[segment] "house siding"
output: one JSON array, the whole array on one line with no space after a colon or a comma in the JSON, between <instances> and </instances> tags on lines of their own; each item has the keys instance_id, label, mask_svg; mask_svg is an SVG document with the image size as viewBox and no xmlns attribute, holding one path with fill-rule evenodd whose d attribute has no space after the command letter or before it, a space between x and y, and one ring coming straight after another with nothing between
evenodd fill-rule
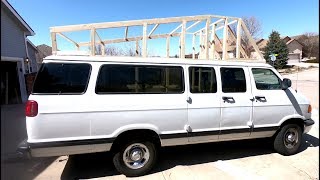
<instances>
[{"instance_id":1,"label":"house siding","mask_svg":"<svg viewBox=\"0 0 320 180\"><path fill-rule=\"evenodd\" d=\"M30 66L32 70L31 69L31 73L33 72L37 72L37 68L38 64L37 66L36 55L36 51L28 42L27 44L28 54Z\"/></svg>"},{"instance_id":2,"label":"house siding","mask_svg":"<svg viewBox=\"0 0 320 180\"><path fill-rule=\"evenodd\" d=\"M25 58L26 54L25 43L24 44L25 38L24 33L22 28L14 22L14 21L2 7L1 9L1 56L12 57L16 57Z\"/></svg>"},{"instance_id":3,"label":"house siding","mask_svg":"<svg viewBox=\"0 0 320 180\"><path fill-rule=\"evenodd\" d=\"M289 49L289 53L302 53L302 45L301 45L296 41L292 41L291 43L287 45L288 49Z\"/></svg>"},{"instance_id":4,"label":"house siding","mask_svg":"<svg viewBox=\"0 0 320 180\"><path fill-rule=\"evenodd\" d=\"M287 44L287 46L289 50L289 54L288 59L289 57L288 63L296 63L300 62L300 61L302 58L302 45L295 40L291 42L292 43Z\"/></svg>"},{"instance_id":5,"label":"house siding","mask_svg":"<svg viewBox=\"0 0 320 180\"><path fill-rule=\"evenodd\" d=\"M263 51L263 50L266 46L268 42L268 40L263 40L261 41L257 44L257 45L260 50Z\"/></svg>"}]
</instances>

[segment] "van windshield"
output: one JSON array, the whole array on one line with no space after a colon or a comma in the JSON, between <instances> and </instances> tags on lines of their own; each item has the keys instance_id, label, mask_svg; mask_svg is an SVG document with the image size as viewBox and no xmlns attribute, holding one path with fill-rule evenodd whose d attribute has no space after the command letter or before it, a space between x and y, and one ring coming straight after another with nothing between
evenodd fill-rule
<instances>
[{"instance_id":1,"label":"van windshield","mask_svg":"<svg viewBox=\"0 0 320 180\"><path fill-rule=\"evenodd\" d=\"M35 94L40 94L38 93L45 94L80 94L85 92L88 83L91 67L89 64L81 63L44 63L41 67L35 80L32 93Z\"/></svg>"}]
</instances>

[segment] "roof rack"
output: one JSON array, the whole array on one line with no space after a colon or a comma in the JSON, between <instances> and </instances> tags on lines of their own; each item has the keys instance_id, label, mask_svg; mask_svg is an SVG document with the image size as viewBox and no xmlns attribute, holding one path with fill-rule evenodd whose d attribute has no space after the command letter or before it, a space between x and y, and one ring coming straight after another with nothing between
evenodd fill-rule
<instances>
[{"instance_id":1,"label":"roof rack","mask_svg":"<svg viewBox=\"0 0 320 180\"><path fill-rule=\"evenodd\" d=\"M52 42L52 54L58 55L57 35L72 43L79 52L81 47L88 47L90 56L100 55L105 56L106 54L106 46L111 44L129 42L136 42L135 56L148 57L147 48L148 40L162 38L166 39L166 47L165 51L166 57L170 57L170 39L176 36L179 40L179 47L174 47L179 49L179 57L181 58L226 60L231 59L264 59L256 43L250 34L246 26L243 22L241 18L224 16L210 15L201 15L197 16L189 16L165 18L160 18L139 20L123 21L99 23L51 27L50 30ZM123 38L114 38L102 39L97 31L110 29L112 28L125 28L124 34ZM78 31L90 31L90 40L86 42L77 42L66 35L65 33L75 32ZM169 32L157 34L153 34L159 26L167 25L169 24L178 25ZM129 29L135 26L142 27L142 35L128 36ZM244 39L247 39L254 52L254 57L252 54L247 54L244 48ZM186 45L191 45L192 44L191 53L186 56ZM188 41L192 39L192 43L186 43L187 37L188 35ZM139 43L141 43L142 47L140 51ZM223 30L222 33L218 34L219 30Z\"/></svg>"}]
</instances>

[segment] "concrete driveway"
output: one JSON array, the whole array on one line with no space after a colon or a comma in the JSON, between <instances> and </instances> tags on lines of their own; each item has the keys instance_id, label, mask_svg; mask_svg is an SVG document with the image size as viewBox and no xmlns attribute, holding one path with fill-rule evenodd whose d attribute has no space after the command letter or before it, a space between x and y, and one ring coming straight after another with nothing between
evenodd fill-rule
<instances>
[{"instance_id":1,"label":"concrete driveway","mask_svg":"<svg viewBox=\"0 0 320 180\"><path fill-rule=\"evenodd\" d=\"M303 136L303 144L298 154L291 156L283 156L276 153L272 150L270 142L265 139L225 142L163 148L160 150L160 156L157 165L152 172L148 175L136 178L134 179L224 179L319 179L319 115L318 110L319 98L318 94L319 90L319 69L317 68L299 73L297 83L298 91L302 93L310 99L313 107L314 107L312 116L316 123L310 132ZM112 164L112 159L110 153L97 153L93 154L70 156L66 156L47 158L35 158L31 160L27 160L2 158L1 174L1 178L6 179L127 179L124 175L118 174ZM3 148L9 141L4 139L13 139L14 143L19 139L24 139L14 134L19 134L23 135L23 132L17 133L14 132L15 127L21 127L14 123L22 123L17 120L10 125L5 125L12 128L5 131L5 135L1 130L1 136L6 135L1 141ZM23 121L23 110L15 110L11 115ZM10 145L6 148L7 154L1 154L6 157L15 145ZM283 75L294 80L296 74L290 75ZM22 128L16 128L16 131L22 131ZM7 128L1 127L2 130ZM293 88L295 84L293 80Z\"/></svg>"}]
</instances>

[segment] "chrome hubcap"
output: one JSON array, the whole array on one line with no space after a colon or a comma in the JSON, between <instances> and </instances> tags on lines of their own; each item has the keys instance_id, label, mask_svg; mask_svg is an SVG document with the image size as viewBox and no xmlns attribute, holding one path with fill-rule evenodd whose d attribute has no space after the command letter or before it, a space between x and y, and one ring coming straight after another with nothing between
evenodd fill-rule
<instances>
[{"instance_id":1,"label":"chrome hubcap","mask_svg":"<svg viewBox=\"0 0 320 180\"><path fill-rule=\"evenodd\" d=\"M291 149L291 148L295 147L295 146L298 142L299 138L298 140L298 131L294 128L289 128L285 133L284 140L284 144L287 148Z\"/></svg>"},{"instance_id":2,"label":"chrome hubcap","mask_svg":"<svg viewBox=\"0 0 320 180\"><path fill-rule=\"evenodd\" d=\"M294 140L294 135L293 134L289 134L287 138L288 138L288 141L293 142Z\"/></svg>"},{"instance_id":3,"label":"chrome hubcap","mask_svg":"<svg viewBox=\"0 0 320 180\"><path fill-rule=\"evenodd\" d=\"M139 161L141 159L142 155L142 151L139 149L132 151L130 157L133 161Z\"/></svg>"},{"instance_id":4,"label":"chrome hubcap","mask_svg":"<svg viewBox=\"0 0 320 180\"><path fill-rule=\"evenodd\" d=\"M138 169L142 167L148 162L150 154L148 148L143 144L139 143L136 143L132 144L126 148L123 154L123 160L126 166L132 169Z\"/></svg>"}]
</instances>

